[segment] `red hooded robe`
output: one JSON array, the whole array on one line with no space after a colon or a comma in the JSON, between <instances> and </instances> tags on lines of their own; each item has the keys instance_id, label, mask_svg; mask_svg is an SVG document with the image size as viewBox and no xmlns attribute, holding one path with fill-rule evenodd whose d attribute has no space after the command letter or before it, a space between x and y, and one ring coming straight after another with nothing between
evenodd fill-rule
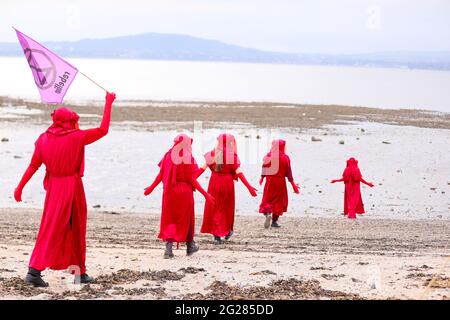
<instances>
[{"instance_id":1,"label":"red hooded robe","mask_svg":"<svg viewBox=\"0 0 450 320\"><path fill-rule=\"evenodd\" d=\"M173 147L166 153L159 164L163 187L162 209L160 227L159 238L165 241L185 242L189 242L193 241L195 220L194 209L194 198L193 194L194 190L193 181L194 174L198 169L196 162L192 155L192 139L186 135L182 134L175 138Z\"/></svg>"},{"instance_id":2,"label":"red hooded robe","mask_svg":"<svg viewBox=\"0 0 450 320\"><path fill-rule=\"evenodd\" d=\"M347 160L347 166L343 173L343 179L345 184L344 201L344 214L348 215L348 218L356 218L356 214L361 214L365 213L364 207L361 194L360 184L362 177L361 173L358 167L358 162L355 158L351 158Z\"/></svg>"},{"instance_id":3,"label":"red hooded robe","mask_svg":"<svg viewBox=\"0 0 450 320\"><path fill-rule=\"evenodd\" d=\"M212 195L215 199L215 204L205 202L203 222L201 229L201 233L206 233L221 237L228 235L234 229L235 207L235 190L234 181L237 180L236 171L240 167L240 162L237 155L236 144L234 136L230 134L222 134L217 138L218 144L216 149L209 152L205 155L206 162L212 173L209 182L208 189L208 193ZM216 152L220 153L216 156Z\"/></svg>"},{"instance_id":4,"label":"red hooded robe","mask_svg":"<svg viewBox=\"0 0 450 320\"><path fill-rule=\"evenodd\" d=\"M263 197L260 205L259 212L264 214L271 213L275 215L280 216L287 211L288 203L288 196L286 182L286 177L291 183L293 179L289 156L285 154L285 149L286 141L279 139L281 140L273 140L271 150L263 159L262 176L266 178L266 184L265 182Z\"/></svg>"},{"instance_id":5,"label":"red hooded robe","mask_svg":"<svg viewBox=\"0 0 450 320\"><path fill-rule=\"evenodd\" d=\"M43 163L46 167L46 173L44 184L46 195L41 223L36 242L30 261L29 266L38 270L49 268L56 270L66 269L70 266L78 266L81 274L85 274L87 208L85 194L82 179L84 168L84 154L85 146L96 141L107 134L109 127L112 101L105 106L101 127L95 129L81 130L77 128L78 115L67 108L59 108L52 113L53 123L36 141L34 154L22 181L28 181Z\"/></svg>"}]
</instances>

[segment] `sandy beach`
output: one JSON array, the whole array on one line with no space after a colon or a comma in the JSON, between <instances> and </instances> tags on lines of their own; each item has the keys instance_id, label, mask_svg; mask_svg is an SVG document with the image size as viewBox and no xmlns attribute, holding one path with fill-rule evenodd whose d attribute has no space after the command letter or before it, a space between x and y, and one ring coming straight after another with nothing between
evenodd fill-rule
<instances>
[{"instance_id":1,"label":"sandy beach","mask_svg":"<svg viewBox=\"0 0 450 320\"><path fill-rule=\"evenodd\" d=\"M417 110L384 110L371 108L253 103L214 103L153 101L143 102L118 102L113 112L112 128L106 139L87 149L85 185L89 209L87 262L89 274L97 278L97 283L87 286L72 285L71 276L66 271L47 271L44 278L52 286L47 289L35 289L24 286L22 281L37 232L44 195L42 188L42 168L24 190L24 203L16 204L12 198L12 191L31 157L35 138L49 125L51 108L37 103L2 97L0 103L0 165L2 169L0 191L0 298L8 299L271 299L449 299L450 277L450 114ZM258 199L251 199L242 186L237 186L237 206L236 235L222 247L213 246L211 237L197 234L201 252L186 258L184 245L175 251L175 260L163 260L163 244L156 239L159 223L161 189L147 199L141 193L156 173L156 165L175 133L181 131L192 132L199 147L196 151L197 159L213 145L214 137L223 130L236 132L244 170L254 185L259 177L260 161L273 137L285 137L293 162L294 174L301 186L301 195L297 197L290 193L290 210L282 217L280 230L264 229L262 218L256 211L262 192L258 190ZM329 185L329 180L340 177L346 160L351 154L359 158L364 177L375 182L375 189L362 188L367 213L354 222L342 217L343 186ZM98 124L102 112L98 102L87 106L71 106L81 115L82 128ZM203 200L196 195L197 232L201 223ZM206 173L199 181L205 187L209 177Z\"/></svg>"},{"instance_id":2,"label":"sandy beach","mask_svg":"<svg viewBox=\"0 0 450 320\"><path fill-rule=\"evenodd\" d=\"M97 278L97 283L87 286L71 285L72 276L65 271L46 271L45 278L52 287L44 289L34 289L23 285L22 281L39 223L40 212L35 210L0 209L0 257L2 264L0 271L0 294L1 298L52 299L124 299L250 299L448 299L450 284L449 242L450 238L450 223L439 221L360 220L352 221L338 217L331 219L301 218L282 218L283 226L280 230L264 229L262 217L237 216L236 235L222 246L215 246L210 236L197 234L197 240L201 250L192 257L186 257L183 244L175 253L175 258L171 260L163 259L163 244L156 239L159 223L158 214L112 214L90 211L88 225L88 249L87 254L88 272ZM197 228L202 218L197 216Z\"/></svg>"}]
</instances>

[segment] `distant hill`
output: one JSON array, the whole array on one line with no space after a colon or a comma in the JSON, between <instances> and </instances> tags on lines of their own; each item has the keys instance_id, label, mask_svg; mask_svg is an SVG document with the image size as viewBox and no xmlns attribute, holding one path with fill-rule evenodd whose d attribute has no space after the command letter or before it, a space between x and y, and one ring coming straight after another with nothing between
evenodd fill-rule
<instances>
[{"instance_id":1,"label":"distant hill","mask_svg":"<svg viewBox=\"0 0 450 320\"><path fill-rule=\"evenodd\" d=\"M289 64L322 65L367 66L426 69L450 70L450 52L392 52L342 55L312 54L299 54L265 51L228 44L218 41L199 38L185 35L172 34L146 33L142 34L102 39L87 39L71 42L49 42L43 43L49 48L64 57L103 58L147 59L158 60L218 61L229 62L276 63ZM18 43L0 43L0 56L17 56L22 55L22 51Z\"/></svg>"}]
</instances>

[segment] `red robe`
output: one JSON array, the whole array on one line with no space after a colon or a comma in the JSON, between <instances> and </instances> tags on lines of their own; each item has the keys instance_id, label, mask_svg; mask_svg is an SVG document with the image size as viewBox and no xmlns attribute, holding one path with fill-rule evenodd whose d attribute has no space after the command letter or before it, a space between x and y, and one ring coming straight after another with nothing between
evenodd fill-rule
<instances>
[{"instance_id":1,"label":"red robe","mask_svg":"<svg viewBox=\"0 0 450 320\"><path fill-rule=\"evenodd\" d=\"M353 158L352 158L347 161L347 167L344 171L343 175L343 179L345 184L344 201L344 214L348 215L348 218L356 219L356 214L361 214L365 213L364 206L361 195L360 184L362 177L361 173L357 165L357 161Z\"/></svg>"},{"instance_id":2,"label":"red robe","mask_svg":"<svg viewBox=\"0 0 450 320\"><path fill-rule=\"evenodd\" d=\"M234 184L236 179L236 170L240 167L240 162L235 150L227 150L227 143L222 143L219 139L219 144L218 149L223 153L222 163L220 171L215 161L215 150L208 152L205 156L206 162L212 173L209 182L208 189L208 193L212 195L215 199L215 204L205 203L203 221L201 229L201 233L206 233L221 237L228 235L234 229L235 209L235 188ZM231 135L220 135L226 138L235 140Z\"/></svg>"},{"instance_id":3,"label":"red robe","mask_svg":"<svg viewBox=\"0 0 450 320\"><path fill-rule=\"evenodd\" d=\"M288 205L288 196L286 182L286 178L293 183L293 179L289 156L284 153L285 145L284 140L275 140L274 143L279 147L276 153L273 149L264 157L263 161L262 176L266 178L264 189L263 197L259 208L259 212L265 214L272 213L277 216L280 216L287 211Z\"/></svg>"},{"instance_id":4,"label":"red robe","mask_svg":"<svg viewBox=\"0 0 450 320\"><path fill-rule=\"evenodd\" d=\"M46 167L46 173L44 184L46 195L41 223L36 242L30 261L29 266L38 270L49 268L56 270L66 269L70 266L78 266L81 274L85 274L87 208L85 194L82 179L84 168L84 154L85 146L96 141L107 134L110 122L111 104L106 104L101 126L95 129L83 130L75 129L74 123L78 120L78 115L65 108L59 108L53 115L54 123L46 132L40 135L35 144L35 150L29 167L25 175L29 179L43 162Z\"/></svg>"},{"instance_id":5,"label":"red robe","mask_svg":"<svg viewBox=\"0 0 450 320\"><path fill-rule=\"evenodd\" d=\"M192 160L190 164L188 163L173 164L171 157L171 149L165 155L163 159L159 163L163 184L162 211L161 216L159 238L165 241L185 242L189 242L193 241L194 233L195 216L194 209L194 198L193 194L194 190L193 181L193 177L198 168L194 158L190 156Z\"/></svg>"}]
</instances>

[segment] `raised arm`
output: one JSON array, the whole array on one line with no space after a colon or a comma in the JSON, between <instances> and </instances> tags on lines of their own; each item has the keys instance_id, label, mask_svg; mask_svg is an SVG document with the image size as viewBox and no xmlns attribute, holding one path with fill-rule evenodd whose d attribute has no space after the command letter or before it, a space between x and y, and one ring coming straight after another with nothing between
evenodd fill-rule
<instances>
[{"instance_id":1,"label":"raised arm","mask_svg":"<svg viewBox=\"0 0 450 320\"><path fill-rule=\"evenodd\" d=\"M101 123L99 127L91 129L85 130L84 143L86 145L90 144L98 140L103 137L108 133L110 124L112 104L116 98L115 93L111 93L107 92L105 99L105 103L103 115Z\"/></svg>"},{"instance_id":2,"label":"raised arm","mask_svg":"<svg viewBox=\"0 0 450 320\"><path fill-rule=\"evenodd\" d=\"M342 182L344 182L346 180L343 178L339 179L336 179L331 181L331 183Z\"/></svg>"},{"instance_id":3,"label":"raised arm","mask_svg":"<svg viewBox=\"0 0 450 320\"><path fill-rule=\"evenodd\" d=\"M21 202L22 200L22 193L23 189L28 182L39 168L42 164L42 160L40 158L36 149L35 149L30 163L14 192L14 197L17 202Z\"/></svg>"},{"instance_id":4,"label":"raised arm","mask_svg":"<svg viewBox=\"0 0 450 320\"><path fill-rule=\"evenodd\" d=\"M159 184L162 180L162 175L161 171L160 171L153 182L150 186L144 189L144 195L146 196L150 194Z\"/></svg>"}]
</instances>

